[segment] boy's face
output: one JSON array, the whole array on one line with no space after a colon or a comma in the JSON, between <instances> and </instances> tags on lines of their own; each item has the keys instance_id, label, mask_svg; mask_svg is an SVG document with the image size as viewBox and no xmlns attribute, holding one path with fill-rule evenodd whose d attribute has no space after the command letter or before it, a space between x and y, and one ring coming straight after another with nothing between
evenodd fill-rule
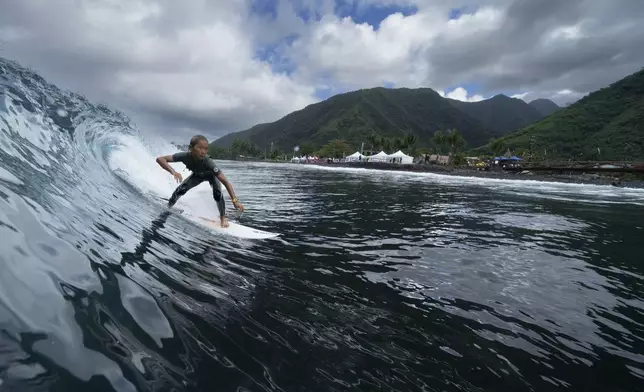
<instances>
[{"instance_id":1,"label":"boy's face","mask_svg":"<svg viewBox=\"0 0 644 392\"><path fill-rule=\"evenodd\" d=\"M193 148L193 154L199 158L203 158L207 155L208 151L208 144L205 140L200 140Z\"/></svg>"}]
</instances>

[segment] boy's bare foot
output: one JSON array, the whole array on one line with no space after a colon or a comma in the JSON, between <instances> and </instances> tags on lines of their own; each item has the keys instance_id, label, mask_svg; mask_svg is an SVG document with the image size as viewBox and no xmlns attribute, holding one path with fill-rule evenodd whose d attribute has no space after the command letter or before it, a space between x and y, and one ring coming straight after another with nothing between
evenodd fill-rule
<instances>
[{"instance_id":1,"label":"boy's bare foot","mask_svg":"<svg viewBox=\"0 0 644 392\"><path fill-rule=\"evenodd\" d=\"M223 216L225 217L220 217L220 224L222 228L230 227L228 222L227 217Z\"/></svg>"}]
</instances>

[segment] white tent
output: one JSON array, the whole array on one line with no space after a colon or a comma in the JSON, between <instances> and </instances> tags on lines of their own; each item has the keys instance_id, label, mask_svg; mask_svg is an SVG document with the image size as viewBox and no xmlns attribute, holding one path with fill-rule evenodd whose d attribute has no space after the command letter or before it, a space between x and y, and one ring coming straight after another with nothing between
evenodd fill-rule
<instances>
[{"instance_id":1,"label":"white tent","mask_svg":"<svg viewBox=\"0 0 644 392\"><path fill-rule=\"evenodd\" d=\"M400 150L398 150L398 151L394 153L387 156L390 160L392 158L396 158L394 162L397 163L399 162L403 164L412 164L413 162L413 157L410 156L405 154L405 153Z\"/></svg>"},{"instance_id":2,"label":"white tent","mask_svg":"<svg viewBox=\"0 0 644 392\"><path fill-rule=\"evenodd\" d=\"M363 156L360 152L357 152L345 157L346 162L347 161L355 161L361 159L359 158L364 158L364 154Z\"/></svg>"},{"instance_id":3,"label":"white tent","mask_svg":"<svg viewBox=\"0 0 644 392\"><path fill-rule=\"evenodd\" d=\"M380 152L374 155L370 156L368 156L370 162L376 161L381 162L387 161L388 156L384 151L380 151Z\"/></svg>"}]
</instances>

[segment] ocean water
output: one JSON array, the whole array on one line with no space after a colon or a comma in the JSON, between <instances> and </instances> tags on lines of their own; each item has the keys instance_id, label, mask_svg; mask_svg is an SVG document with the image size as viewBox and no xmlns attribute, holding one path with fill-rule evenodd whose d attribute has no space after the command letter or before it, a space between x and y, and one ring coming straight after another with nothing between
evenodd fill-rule
<instances>
[{"instance_id":1,"label":"ocean water","mask_svg":"<svg viewBox=\"0 0 644 392\"><path fill-rule=\"evenodd\" d=\"M277 239L257 241L214 234L182 216L164 210L157 197L167 197L177 184L154 161L154 156L177 151L169 142L146 140L125 116L58 89L15 63L0 61L0 391L642 391L644 377L644 191L602 186L527 182L264 163L219 162L248 210L237 221L251 227L282 233ZM181 198L178 208L215 218L216 208L205 183Z\"/></svg>"}]
</instances>

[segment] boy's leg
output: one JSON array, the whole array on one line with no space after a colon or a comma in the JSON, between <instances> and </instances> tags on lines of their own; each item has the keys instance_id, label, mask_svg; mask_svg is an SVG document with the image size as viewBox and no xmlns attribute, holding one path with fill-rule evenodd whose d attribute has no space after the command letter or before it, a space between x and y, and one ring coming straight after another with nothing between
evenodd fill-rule
<instances>
[{"instance_id":1,"label":"boy's leg","mask_svg":"<svg viewBox=\"0 0 644 392\"><path fill-rule=\"evenodd\" d=\"M217 179L215 174L208 178L213 191L213 197L215 200L219 209L220 217L224 217L226 215L225 208L225 202L224 197L221 191L221 182Z\"/></svg>"},{"instance_id":2,"label":"boy's leg","mask_svg":"<svg viewBox=\"0 0 644 392\"><path fill-rule=\"evenodd\" d=\"M172 207L178 200L182 196L191 189L196 186L200 184L204 179L194 175L195 174L190 174L175 190L168 201L168 207Z\"/></svg>"}]
</instances>

